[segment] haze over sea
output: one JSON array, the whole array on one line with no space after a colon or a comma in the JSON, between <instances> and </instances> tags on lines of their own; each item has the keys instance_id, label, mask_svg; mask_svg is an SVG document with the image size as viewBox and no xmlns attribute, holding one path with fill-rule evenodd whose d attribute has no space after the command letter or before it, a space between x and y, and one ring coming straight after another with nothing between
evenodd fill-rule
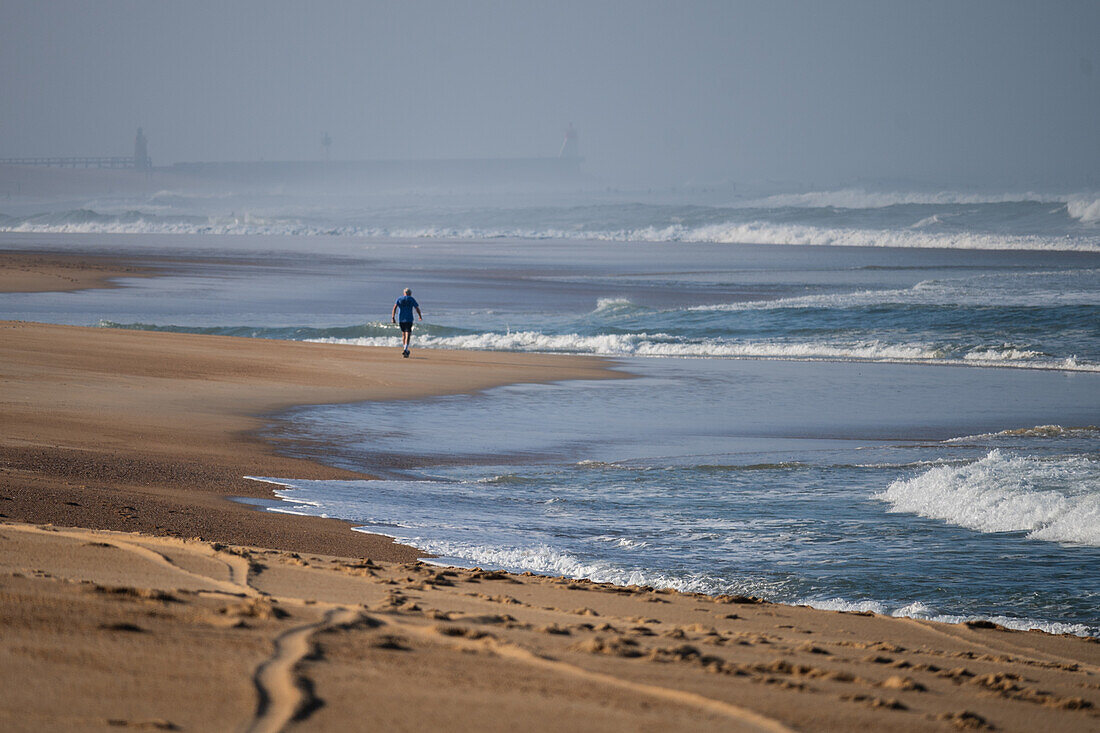
<instances>
[{"instance_id":1,"label":"haze over sea","mask_svg":"<svg viewBox=\"0 0 1100 733\"><path fill-rule=\"evenodd\" d=\"M353 197L156 192L145 197L0 201L0 241L5 249L72 249L212 258L168 277L127 281L125 289L0 296L4 317L110 327L240 335L393 347L396 369L403 368L388 311L401 287L411 286L427 317L415 334L413 358L431 358L430 348L515 350L608 355L637 379L513 387L428 400L301 408L278 418L274 432L299 439L311 457L384 477L378 482L331 482L263 477L281 484L273 510L341 517L440 555L442 561L713 592L745 593L780 601L941 619L988 618L1011 627L1100 635L1100 249L1100 195L841 190L751 194L711 187L657 192L372 194Z\"/></svg>"}]
</instances>

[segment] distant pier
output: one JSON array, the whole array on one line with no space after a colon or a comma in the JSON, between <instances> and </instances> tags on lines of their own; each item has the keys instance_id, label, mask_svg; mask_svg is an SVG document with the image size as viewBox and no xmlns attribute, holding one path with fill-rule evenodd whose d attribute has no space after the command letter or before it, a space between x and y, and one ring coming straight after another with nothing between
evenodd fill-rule
<instances>
[{"instance_id":1,"label":"distant pier","mask_svg":"<svg viewBox=\"0 0 1100 733\"><path fill-rule=\"evenodd\" d=\"M249 183L322 185L327 184L350 185L441 185L555 183L576 181L581 178L581 158L537 158L431 159L340 161L195 162L189 163L176 163L165 170L178 175L214 181Z\"/></svg>"},{"instance_id":2,"label":"distant pier","mask_svg":"<svg viewBox=\"0 0 1100 733\"><path fill-rule=\"evenodd\" d=\"M139 167L134 157L43 157L6 158L0 159L0 165L39 166L47 167L76 168L125 169L134 169Z\"/></svg>"},{"instance_id":3,"label":"distant pier","mask_svg":"<svg viewBox=\"0 0 1100 733\"><path fill-rule=\"evenodd\" d=\"M46 190L79 190L97 186L109 189L157 186L177 188L202 188L210 185L258 190L291 187L313 190L391 189L396 186L411 188L494 187L520 185L571 185L583 180L576 130L570 123L560 154L555 157L491 158L385 159L332 161L327 158L332 139L324 135L325 160L208 162L180 162L155 169L148 153L148 141L141 127L136 130L133 156L31 156L0 159L0 185L5 185L9 194ZM52 169L92 169L81 173L39 170ZM119 172L96 173L94 169Z\"/></svg>"}]
</instances>

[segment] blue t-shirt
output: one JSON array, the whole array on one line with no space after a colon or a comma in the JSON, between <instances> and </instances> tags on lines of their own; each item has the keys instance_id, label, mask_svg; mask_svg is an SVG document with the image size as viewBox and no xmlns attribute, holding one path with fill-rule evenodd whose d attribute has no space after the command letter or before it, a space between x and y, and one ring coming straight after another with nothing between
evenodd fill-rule
<instances>
[{"instance_id":1,"label":"blue t-shirt","mask_svg":"<svg viewBox=\"0 0 1100 733\"><path fill-rule=\"evenodd\" d=\"M399 297L396 301L396 305L398 309L398 322L411 322L414 320L413 315L413 309L419 307L417 301L410 295Z\"/></svg>"}]
</instances>

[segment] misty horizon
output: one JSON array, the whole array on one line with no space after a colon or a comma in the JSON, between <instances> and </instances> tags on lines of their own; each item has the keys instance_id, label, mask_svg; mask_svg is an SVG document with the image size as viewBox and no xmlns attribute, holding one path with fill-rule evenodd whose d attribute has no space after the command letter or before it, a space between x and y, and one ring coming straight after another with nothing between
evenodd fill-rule
<instances>
[{"instance_id":1,"label":"misty horizon","mask_svg":"<svg viewBox=\"0 0 1100 733\"><path fill-rule=\"evenodd\" d=\"M586 174L601 181L632 182L791 180L831 185L860 180L913 179L949 185L1095 182L1100 168L1100 5L1094 3L938 2L909 5L849 1L834 3L426 3L391 5L346 3L147 3L7 2L0 11L0 54L5 72L0 80L0 157L39 155L129 155L137 127L143 127L155 166L188 161L237 161L556 157L568 124L576 125Z\"/></svg>"}]
</instances>

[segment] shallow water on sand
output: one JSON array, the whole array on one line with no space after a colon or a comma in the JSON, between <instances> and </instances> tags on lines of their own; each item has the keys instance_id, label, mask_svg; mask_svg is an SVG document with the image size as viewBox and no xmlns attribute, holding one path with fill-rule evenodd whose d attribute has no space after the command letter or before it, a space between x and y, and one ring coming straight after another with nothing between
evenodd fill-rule
<instances>
[{"instance_id":1,"label":"shallow water on sand","mask_svg":"<svg viewBox=\"0 0 1100 733\"><path fill-rule=\"evenodd\" d=\"M286 416L280 433L326 445L330 462L384 476L380 482L282 480L283 511L341 517L440 555L445 561L711 592L749 593L781 601L945 619L984 617L1012 626L1084 633L1100 633L1096 609L1100 600L1100 428L1005 430L1051 424L1083 425L1100 413L1100 376L1089 374L963 368L714 360L634 360L625 365L643 378L624 381L505 387L474 396L308 408Z\"/></svg>"}]
</instances>

